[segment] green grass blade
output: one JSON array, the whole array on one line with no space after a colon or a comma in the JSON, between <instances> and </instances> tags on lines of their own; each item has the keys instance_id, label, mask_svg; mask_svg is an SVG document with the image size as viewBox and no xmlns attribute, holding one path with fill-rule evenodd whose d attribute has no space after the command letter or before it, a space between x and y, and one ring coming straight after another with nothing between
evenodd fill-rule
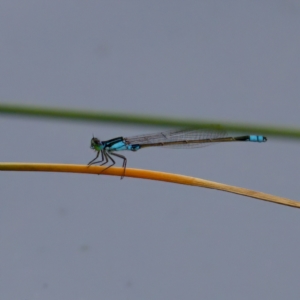
<instances>
[{"instance_id":1,"label":"green grass blade","mask_svg":"<svg viewBox=\"0 0 300 300\"><path fill-rule=\"evenodd\" d=\"M97 111L87 111L70 109L56 108L49 108L38 106L22 105L0 104L0 114L4 114L14 116L18 116L44 118L51 118L55 119L79 121L92 122L104 122L134 125L141 125L165 127L172 127L183 128L188 127L212 130L222 130L250 134L262 134L268 136L274 136L287 138L300 139L300 128L288 128L277 126L254 125L242 123L222 122L218 121L200 120L187 119L164 117L157 117L145 115L126 114L118 113L113 113Z\"/></svg>"}]
</instances>

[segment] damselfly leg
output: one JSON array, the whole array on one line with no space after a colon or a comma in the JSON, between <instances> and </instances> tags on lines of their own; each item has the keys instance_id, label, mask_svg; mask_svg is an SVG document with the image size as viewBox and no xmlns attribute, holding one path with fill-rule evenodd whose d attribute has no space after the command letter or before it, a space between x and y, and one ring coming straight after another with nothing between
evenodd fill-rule
<instances>
[{"instance_id":1,"label":"damselfly leg","mask_svg":"<svg viewBox=\"0 0 300 300\"><path fill-rule=\"evenodd\" d=\"M88 166L99 163L103 162L104 159L103 154L103 150L99 151L98 151L96 156L93 160L88 163ZM103 158L99 161L94 161L99 157L100 151L101 153L101 158Z\"/></svg>"},{"instance_id":2,"label":"damselfly leg","mask_svg":"<svg viewBox=\"0 0 300 300\"><path fill-rule=\"evenodd\" d=\"M105 171L106 170L115 165L115 160L110 156L112 155L120 158L123 159L123 170L124 168L123 175L122 174L121 179L123 179L125 174L126 167L127 161L126 157L123 156L115 153L109 153L103 150L101 152L103 151L102 155L104 156L104 161L105 160L100 166L104 165L110 161L112 162L112 164L103 169L98 175L99 175ZM96 162L92 163L95 164ZM103 160L102 161L99 162L102 162Z\"/></svg>"},{"instance_id":3,"label":"damselfly leg","mask_svg":"<svg viewBox=\"0 0 300 300\"><path fill-rule=\"evenodd\" d=\"M123 171L123 176L122 174L121 179L123 179L125 174L126 169L127 161L126 157L119 154L114 153L110 153L110 154L118 157L122 159L123 159L123 164L122 166L124 170Z\"/></svg>"}]
</instances>

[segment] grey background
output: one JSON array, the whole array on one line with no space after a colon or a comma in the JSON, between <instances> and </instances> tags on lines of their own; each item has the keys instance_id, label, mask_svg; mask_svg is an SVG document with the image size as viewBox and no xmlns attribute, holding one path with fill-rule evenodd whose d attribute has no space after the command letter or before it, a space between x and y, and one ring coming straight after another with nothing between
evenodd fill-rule
<instances>
[{"instance_id":1,"label":"grey background","mask_svg":"<svg viewBox=\"0 0 300 300\"><path fill-rule=\"evenodd\" d=\"M119 177L63 174L2 172L0 176L0 299L246 299L298 299L300 291L299 232L299 210L221 192L158 182L126 178L120 182ZM30 104L96 110L281 125L299 127L300 61L300 4L297 0L251 1L9 1L0 2L0 97L2 102ZM226 144L191 150L147 149L134 153L126 153L129 167L144 168L195 176L299 200L299 143L272 138L265 144L245 143ZM159 130L152 128L28 119L0 116L0 161L71 163L85 164L95 156L88 146L93 133L102 139L146 133Z\"/></svg>"}]
</instances>

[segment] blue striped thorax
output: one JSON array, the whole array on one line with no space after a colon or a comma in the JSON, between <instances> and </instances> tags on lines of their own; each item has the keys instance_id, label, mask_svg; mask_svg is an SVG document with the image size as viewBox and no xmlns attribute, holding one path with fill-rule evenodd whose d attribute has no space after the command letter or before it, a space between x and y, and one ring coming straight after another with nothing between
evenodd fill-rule
<instances>
[{"instance_id":1,"label":"blue striped thorax","mask_svg":"<svg viewBox=\"0 0 300 300\"><path fill-rule=\"evenodd\" d=\"M126 143L123 137L119 137L107 141L103 141L102 143L104 147L104 150L109 151L107 152L118 151L126 150L137 151L139 148L140 150L140 145L133 145Z\"/></svg>"},{"instance_id":2,"label":"blue striped thorax","mask_svg":"<svg viewBox=\"0 0 300 300\"><path fill-rule=\"evenodd\" d=\"M140 145L133 145L127 144L125 141L121 140L123 141L118 141L112 144L107 144L105 147L106 150L109 151L120 151L125 150L136 151L140 149Z\"/></svg>"},{"instance_id":3,"label":"blue striped thorax","mask_svg":"<svg viewBox=\"0 0 300 300\"><path fill-rule=\"evenodd\" d=\"M91 140L91 144L90 148L96 150L94 151L99 151L104 150L108 152L125 150L136 151L140 149L140 145L136 144L134 145L128 144L125 142L123 137L120 137L105 141L101 141L97 138L93 137Z\"/></svg>"}]
</instances>

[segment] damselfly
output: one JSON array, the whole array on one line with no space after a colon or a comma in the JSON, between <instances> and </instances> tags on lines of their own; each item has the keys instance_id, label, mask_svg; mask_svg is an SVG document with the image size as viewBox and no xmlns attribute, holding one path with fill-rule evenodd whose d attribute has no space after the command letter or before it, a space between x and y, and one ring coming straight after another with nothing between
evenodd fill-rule
<instances>
[{"instance_id":1,"label":"damselfly","mask_svg":"<svg viewBox=\"0 0 300 300\"><path fill-rule=\"evenodd\" d=\"M125 150L136 151L143 148L150 147L161 147L184 148L191 148L202 147L212 143L241 141L256 142L266 142L268 138L258 135L252 135L233 137L228 137L226 133L221 131L185 130L176 130L163 132L152 134L141 135L127 138L121 137L114 138L106 141L100 141L98 138L92 137L90 148L95 150L97 153L96 157L87 164L90 165L101 163L100 166L104 165L111 161L111 164L101 171L101 173L105 170L115 165L115 160L111 157L114 156L123 159L123 167L124 171L121 179L124 177L127 163L126 157L114 152ZM96 161L100 154L101 152L101 160Z\"/></svg>"}]
</instances>

